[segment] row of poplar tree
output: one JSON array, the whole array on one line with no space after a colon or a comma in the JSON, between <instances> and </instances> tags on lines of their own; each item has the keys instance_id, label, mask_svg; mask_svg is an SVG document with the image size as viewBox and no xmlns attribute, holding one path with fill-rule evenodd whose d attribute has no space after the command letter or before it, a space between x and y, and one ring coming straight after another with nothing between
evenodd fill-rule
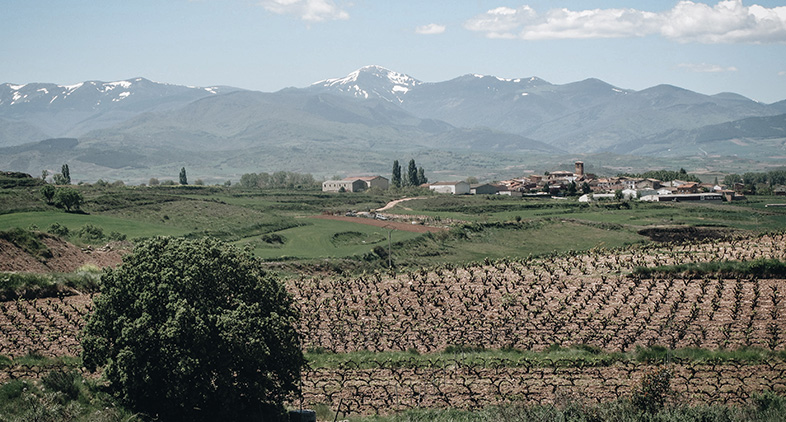
<instances>
[{"instance_id":1,"label":"row of poplar tree","mask_svg":"<svg viewBox=\"0 0 786 422\"><path fill-rule=\"evenodd\" d=\"M392 172L391 185L395 187L419 186L425 183L428 183L428 179L425 175L423 167L417 167L414 158L409 161L407 172L402 175L402 169L397 159L393 163L393 168Z\"/></svg>"}]
</instances>

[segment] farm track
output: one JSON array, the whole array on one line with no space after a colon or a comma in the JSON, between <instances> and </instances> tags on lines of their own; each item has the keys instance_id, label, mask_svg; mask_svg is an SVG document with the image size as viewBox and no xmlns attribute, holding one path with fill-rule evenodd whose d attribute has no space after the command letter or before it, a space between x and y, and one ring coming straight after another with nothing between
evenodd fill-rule
<instances>
[{"instance_id":1,"label":"farm track","mask_svg":"<svg viewBox=\"0 0 786 422\"><path fill-rule=\"evenodd\" d=\"M754 347L781 352L786 346L786 279L775 279L670 276L646 278L629 276L634 267L731 260L746 261L762 258L786 260L786 234L773 234L731 240L631 247L612 251L601 250L543 258L501 260L458 267L450 265L395 275L377 273L351 277L307 277L289 280L287 286L300 310L304 347L339 352L370 351L401 351L438 352L453 344L493 350L508 347L541 351L553 346L589 345L610 352L630 352L639 347L660 345L675 349L693 347L709 349ZM568 397L581 397L590 401L605 401L627 396L641 377L655 366L626 360L604 366L548 364L532 365L515 361L491 360L475 363L432 361L426 359L402 367L381 360L372 370L350 362L337 368L318 367L307 369L303 376L304 406L326 403L335 410L340 400L353 413L384 413L412 407L442 407L473 408L502 403L550 403ZM33 352L47 356L73 356L79 354L78 335L93 301L87 295L0 303L0 354L15 357ZM671 385L683 402L743 404L755 392L770 390L786 394L786 361L773 357L757 363L729 361L710 363L673 360L669 365L674 375ZM0 382L13 377L39 377L46 369L13 365L0 372Z\"/></svg>"},{"instance_id":2,"label":"farm track","mask_svg":"<svg viewBox=\"0 0 786 422\"><path fill-rule=\"evenodd\" d=\"M379 220L371 218L325 215L316 215L311 218L315 218L342 221L379 227L417 233L424 233L445 231L447 228L439 227L427 226L420 224L414 224L402 222Z\"/></svg>"}]
</instances>

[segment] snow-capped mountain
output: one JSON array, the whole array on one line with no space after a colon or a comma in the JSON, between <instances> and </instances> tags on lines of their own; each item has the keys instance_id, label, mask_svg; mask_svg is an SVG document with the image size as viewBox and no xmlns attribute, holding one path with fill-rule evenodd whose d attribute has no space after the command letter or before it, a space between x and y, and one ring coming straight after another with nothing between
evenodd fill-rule
<instances>
[{"instance_id":1,"label":"snow-capped mountain","mask_svg":"<svg viewBox=\"0 0 786 422\"><path fill-rule=\"evenodd\" d=\"M689 130L742 118L768 116L782 113L777 107L765 105L736 94L704 95L673 86L663 85L639 91L620 88L594 78L561 85L553 84L537 77L503 78L488 75L470 74L442 82L421 82L411 77L376 66L366 66L345 77L320 81L305 90L311 91L318 87L319 92L365 99L384 99L398 103L402 109L418 117L439 120L461 128L485 127L538 140L569 151L590 152L611 148L617 144L672 129Z\"/></svg>"},{"instance_id":2,"label":"snow-capped mountain","mask_svg":"<svg viewBox=\"0 0 786 422\"><path fill-rule=\"evenodd\" d=\"M327 79L313 83L309 89L314 92L336 92L350 95L359 98L367 99L372 98L380 98L397 103L401 103L408 92L422 83L422 82L410 76L390 70L380 66L370 65L359 69L342 78Z\"/></svg>"},{"instance_id":3,"label":"snow-capped mountain","mask_svg":"<svg viewBox=\"0 0 786 422\"><path fill-rule=\"evenodd\" d=\"M0 107L28 107L59 106L65 103L69 106L84 106L86 101L95 108L103 104L125 102L136 102L140 100L147 100L153 97L163 98L188 93L196 97L216 94L223 89L219 87L188 87L158 83L142 78L133 79L111 82L90 81L78 83L73 85L59 85L44 83L33 83L18 85L7 83L0 85Z\"/></svg>"},{"instance_id":4,"label":"snow-capped mountain","mask_svg":"<svg viewBox=\"0 0 786 422\"><path fill-rule=\"evenodd\" d=\"M162 84L140 78L114 82L89 81L69 86L52 84L0 85L0 169L38 173L43 168L55 168L70 160L102 177L107 168L122 173L153 166L178 168L198 158L205 172L237 170L291 170L330 174L389 170L389 158L425 150L435 166L446 168L507 160L510 167L535 153L557 158L560 154L609 153L664 157L741 157L765 161L784 156L783 125L786 102L765 105L733 93L705 95L667 84L638 91L621 88L593 78L566 84L554 84L536 77L506 78L471 73L442 82L423 82L411 76L377 66L366 66L340 78L324 79L309 86L266 93L221 87L201 88ZM67 142L39 142L47 138L78 138ZM376 167L368 168L372 156Z\"/></svg>"},{"instance_id":5,"label":"snow-capped mountain","mask_svg":"<svg viewBox=\"0 0 786 422\"><path fill-rule=\"evenodd\" d=\"M94 129L108 127L144 112L155 112L174 109L198 99L234 90L233 88L217 87L200 88L174 85L154 82L143 78L125 80L112 82L89 81L71 85L60 85L48 83L37 83L19 84L5 83L0 86L0 118L28 124L38 128L48 136L77 136ZM37 139L17 139L0 143L8 145Z\"/></svg>"}]
</instances>

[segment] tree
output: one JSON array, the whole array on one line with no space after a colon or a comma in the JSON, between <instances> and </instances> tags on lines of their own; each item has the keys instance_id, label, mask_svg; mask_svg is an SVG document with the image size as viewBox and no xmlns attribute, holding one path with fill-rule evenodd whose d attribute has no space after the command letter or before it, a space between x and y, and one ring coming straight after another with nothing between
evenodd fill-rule
<instances>
[{"instance_id":1,"label":"tree","mask_svg":"<svg viewBox=\"0 0 786 422\"><path fill-rule=\"evenodd\" d=\"M567 195L570 196L574 196L576 195L578 190L575 181L571 181L571 182L568 186L567 191Z\"/></svg>"},{"instance_id":2,"label":"tree","mask_svg":"<svg viewBox=\"0 0 786 422\"><path fill-rule=\"evenodd\" d=\"M68 181L62 173L55 173L53 176L53 180L54 184L59 185L65 185L69 184Z\"/></svg>"},{"instance_id":3,"label":"tree","mask_svg":"<svg viewBox=\"0 0 786 422\"><path fill-rule=\"evenodd\" d=\"M42 169L41 179L45 182L49 174L49 171L45 169L43 171Z\"/></svg>"},{"instance_id":4,"label":"tree","mask_svg":"<svg viewBox=\"0 0 786 422\"><path fill-rule=\"evenodd\" d=\"M394 187L401 187L402 183L401 174L401 168L399 164L398 160L394 160L393 164L392 177L391 182Z\"/></svg>"},{"instance_id":5,"label":"tree","mask_svg":"<svg viewBox=\"0 0 786 422\"><path fill-rule=\"evenodd\" d=\"M179 178L179 183L182 185L188 185L187 178L185 167L182 167L180 171Z\"/></svg>"},{"instance_id":6,"label":"tree","mask_svg":"<svg viewBox=\"0 0 786 422\"><path fill-rule=\"evenodd\" d=\"M296 331L297 313L282 283L265 273L251 253L210 238L192 240L167 237L157 237L139 244L119 268L107 272L102 278L102 290L87 321L82 342L84 364L92 370L102 366L110 389L127 405L158 420L259 420L281 412L285 401L296 390L304 360Z\"/></svg>"},{"instance_id":7,"label":"tree","mask_svg":"<svg viewBox=\"0 0 786 422\"><path fill-rule=\"evenodd\" d=\"M425 177L425 172L423 167L419 167L418 170L418 174L419 184L423 184L428 183L428 180L426 176Z\"/></svg>"},{"instance_id":8,"label":"tree","mask_svg":"<svg viewBox=\"0 0 786 422\"><path fill-rule=\"evenodd\" d=\"M591 187L587 181L583 182L581 186L581 190L583 194L589 194L591 191Z\"/></svg>"},{"instance_id":9,"label":"tree","mask_svg":"<svg viewBox=\"0 0 786 422\"><path fill-rule=\"evenodd\" d=\"M53 199L56 191L54 187L54 186L48 184L43 186L42 186L40 191L42 195L48 204L52 204Z\"/></svg>"},{"instance_id":10,"label":"tree","mask_svg":"<svg viewBox=\"0 0 786 422\"><path fill-rule=\"evenodd\" d=\"M84 201L82 194L73 188L65 187L57 188L53 198L53 201L56 206L64 208L68 212L79 209Z\"/></svg>"},{"instance_id":11,"label":"tree","mask_svg":"<svg viewBox=\"0 0 786 422\"><path fill-rule=\"evenodd\" d=\"M724 177L724 184L728 185L732 185L736 183L742 183L743 181L742 177L740 175L736 174L729 174Z\"/></svg>"},{"instance_id":12,"label":"tree","mask_svg":"<svg viewBox=\"0 0 786 422\"><path fill-rule=\"evenodd\" d=\"M61 173L65 182L65 183L62 184L71 184L71 180L70 171L68 164L63 164L61 169Z\"/></svg>"},{"instance_id":13,"label":"tree","mask_svg":"<svg viewBox=\"0 0 786 422\"><path fill-rule=\"evenodd\" d=\"M406 185L411 186L418 186L420 185L418 177L418 173L415 161L414 159L410 159L408 166L407 177L407 181Z\"/></svg>"},{"instance_id":14,"label":"tree","mask_svg":"<svg viewBox=\"0 0 786 422\"><path fill-rule=\"evenodd\" d=\"M148 185L152 186L156 186L160 184L160 182L157 178L153 177L149 179L148 184Z\"/></svg>"}]
</instances>

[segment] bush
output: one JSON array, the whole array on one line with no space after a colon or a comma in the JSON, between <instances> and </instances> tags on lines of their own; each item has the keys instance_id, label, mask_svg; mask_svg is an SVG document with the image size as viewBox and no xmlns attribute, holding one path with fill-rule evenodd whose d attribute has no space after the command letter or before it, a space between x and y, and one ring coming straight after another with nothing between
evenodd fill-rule
<instances>
[{"instance_id":1,"label":"bush","mask_svg":"<svg viewBox=\"0 0 786 422\"><path fill-rule=\"evenodd\" d=\"M104 234L102 228L88 223L86 224L78 230L77 235L82 239L86 241L99 241L104 239Z\"/></svg>"},{"instance_id":2,"label":"bush","mask_svg":"<svg viewBox=\"0 0 786 422\"><path fill-rule=\"evenodd\" d=\"M112 231L109 235L108 239L114 241L123 241L127 239L127 235L120 233L116 231Z\"/></svg>"},{"instance_id":3,"label":"bush","mask_svg":"<svg viewBox=\"0 0 786 422\"><path fill-rule=\"evenodd\" d=\"M45 388L58 392L63 393L68 400L76 400L80 393L80 389L78 384L81 380L77 373L70 371L54 370L45 375L41 380Z\"/></svg>"},{"instance_id":4,"label":"bush","mask_svg":"<svg viewBox=\"0 0 786 422\"><path fill-rule=\"evenodd\" d=\"M17 379L15 379L7 382L7 383L0 385L0 404L4 403L17 398L21 396L25 390L31 387L29 381Z\"/></svg>"},{"instance_id":5,"label":"bush","mask_svg":"<svg viewBox=\"0 0 786 422\"><path fill-rule=\"evenodd\" d=\"M650 372L645 373L639 385L633 391L631 401L634 407L643 412L652 414L660 411L663 407L668 397L671 393L670 382L672 375L670 371L664 368L659 368Z\"/></svg>"},{"instance_id":6,"label":"bush","mask_svg":"<svg viewBox=\"0 0 786 422\"><path fill-rule=\"evenodd\" d=\"M95 302L94 311L88 318L82 342L84 363L90 370L104 365L104 375L119 398L136 410L162 420L231 420L258 419L283 412L283 401L295 392L304 360L295 328L298 319L290 297L282 284L262 271L257 260L248 252L209 238L194 240L159 237L140 244L118 269L108 271L102 278L102 293Z\"/></svg>"},{"instance_id":7,"label":"bush","mask_svg":"<svg viewBox=\"0 0 786 422\"><path fill-rule=\"evenodd\" d=\"M753 401L756 409L760 412L775 412L780 413L786 410L786 398L775 393L771 391L765 391L765 392L753 394Z\"/></svg>"},{"instance_id":8,"label":"bush","mask_svg":"<svg viewBox=\"0 0 786 422\"><path fill-rule=\"evenodd\" d=\"M65 237L69 235L69 229L65 226L55 222L49 227L48 232L51 234L61 237Z\"/></svg>"}]
</instances>

